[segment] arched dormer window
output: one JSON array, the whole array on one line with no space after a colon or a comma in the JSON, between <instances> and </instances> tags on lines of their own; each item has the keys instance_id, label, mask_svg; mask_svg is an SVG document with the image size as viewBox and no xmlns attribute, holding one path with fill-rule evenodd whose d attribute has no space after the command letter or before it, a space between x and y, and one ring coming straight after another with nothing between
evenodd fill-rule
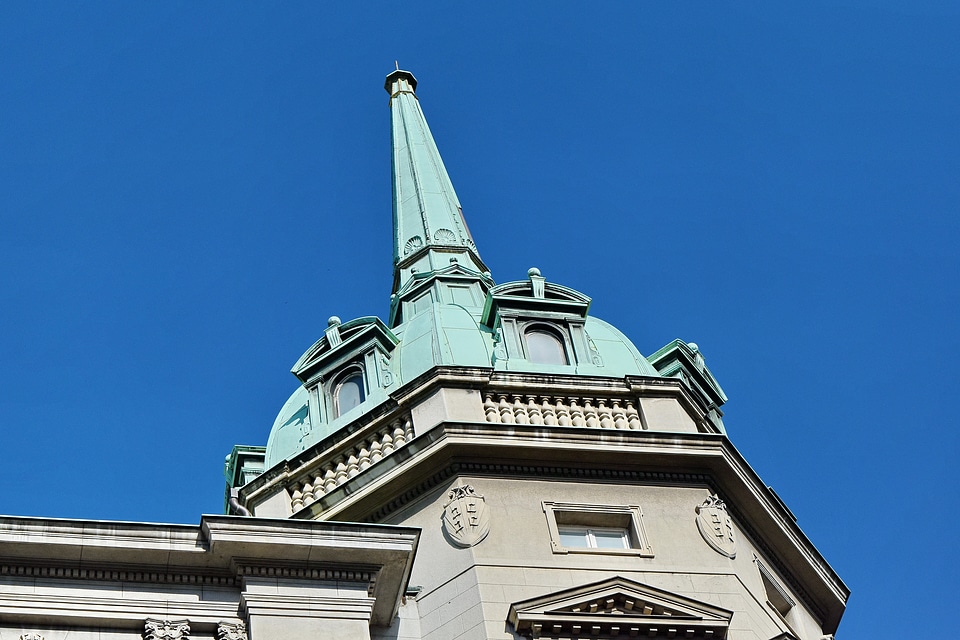
<instances>
[{"instance_id":1,"label":"arched dormer window","mask_svg":"<svg viewBox=\"0 0 960 640\"><path fill-rule=\"evenodd\" d=\"M536 364L555 365L568 365L569 361L564 343L553 331L541 326L534 326L524 332L528 360Z\"/></svg>"},{"instance_id":2,"label":"arched dormer window","mask_svg":"<svg viewBox=\"0 0 960 640\"><path fill-rule=\"evenodd\" d=\"M343 377L336 385L334 389L334 407L335 417L339 417L360 404L364 401L366 396L364 378L362 371L358 370L352 370Z\"/></svg>"}]
</instances>

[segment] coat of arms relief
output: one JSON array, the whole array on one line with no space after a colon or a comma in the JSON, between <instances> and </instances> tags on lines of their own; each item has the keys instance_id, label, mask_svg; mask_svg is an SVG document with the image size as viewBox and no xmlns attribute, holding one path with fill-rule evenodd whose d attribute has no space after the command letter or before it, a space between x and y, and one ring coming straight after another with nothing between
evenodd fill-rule
<instances>
[{"instance_id":1,"label":"coat of arms relief","mask_svg":"<svg viewBox=\"0 0 960 640\"><path fill-rule=\"evenodd\" d=\"M703 538L715 551L732 559L736 557L736 545L732 522L727 512L725 503L716 495L710 495L700 506L696 507L697 517L697 526Z\"/></svg>"},{"instance_id":2,"label":"coat of arms relief","mask_svg":"<svg viewBox=\"0 0 960 640\"><path fill-rule=\"evenodd\" d=\"M448 538L453 544L464 548L474 546L483 540L490 531L490 521L483 496L479 495L473 487L469 485L455 487L449 491L448 496L449 502L445 505L442 518L443 528Z\"/></svg>"}]
</instances>

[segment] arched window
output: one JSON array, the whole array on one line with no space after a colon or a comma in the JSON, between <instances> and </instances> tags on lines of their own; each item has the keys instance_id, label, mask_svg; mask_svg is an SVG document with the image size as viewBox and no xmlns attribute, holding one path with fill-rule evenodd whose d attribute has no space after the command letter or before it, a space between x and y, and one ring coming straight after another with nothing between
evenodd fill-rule
<instances>
[{"instance_id":1,"label":"arched window","mask_svg":"<svg viewBox=\"0 0 960 640\"><path fill-rule=\"evenodd\" d=\"M340 381L335 390L335 410L337 418L353 408L361 404L365 399L365 392L363 374L359 371L355 371L350 373Z\"/></svg>"},{"instance_id":2,"label":"arched window","mask_svg":"<svg viewBox=\"0 0 960 640\"><path fill-rule=\"evenodd\" d=\"M527 349L528 360L534 363L550 365L565 365L570 364L562 340L549 330L538 328L529 329L524 335Z\"/></svg>"}]
</instances>

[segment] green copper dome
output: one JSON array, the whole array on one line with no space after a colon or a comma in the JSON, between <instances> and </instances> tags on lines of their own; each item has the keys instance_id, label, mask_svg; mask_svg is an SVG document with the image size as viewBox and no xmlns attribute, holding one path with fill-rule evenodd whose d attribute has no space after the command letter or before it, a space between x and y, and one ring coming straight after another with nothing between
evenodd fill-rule
<instances>
[{"instance_id":1,"label":"green copper dome","mask_svg":"<svg viewBox=\"0 0 960 640\"><path fill-rule=\"evenodd\" d=\"M594 317L583 318L583 333L589 360L582 362L575 361L574 346L563 344L568 360L567 364L539 363L530 359L526 353L511 354L504 346L503 329L495 331L481 323L481 309L465 307L455 303L434 302L391 331L398 341L378 373L390 382L389 388L369 391L361 405L341 415L333 416L331 387L327 386L326 398L321 383L316 394L311 395L304 386L298 387L283 406L274 423L267 445L266 464L268 468L305 450L346 427L366 411L373 411L380 405L389 402L389 391L396 389L438 366L482 367L515 372L573 374L621 378L625 376L660 376L658 372L640 353L628 338L607 322ZM540 316L530 316L531 322L538 323ZM304 356L309 360L310 350Z\"/></svg>"},{"instance_id":2,"label":"green copper dome","mask_svg":"<svg viewBox=\"0 0 960 640\"><path fill-rule=\"evenodd\" d=\"M467 227L463 212L415 94L416 80L409 72L398 70L387 77L392 123L394 282L388 322L370 316L345 322L331 317L323 336L308 349L292 369L302 383L278 414L268 441L265 461L267 469L321 442L368 415L387 410L394 392L438 366L481 368L496 371L622 378L626 376L686 376L692 352L680 340L664 348L649 362L622 333L608 323L589 315L590 297L545 279L536 268L529 270L527 279L496 285L481 259Z\"/></svg>"}]
</instances>

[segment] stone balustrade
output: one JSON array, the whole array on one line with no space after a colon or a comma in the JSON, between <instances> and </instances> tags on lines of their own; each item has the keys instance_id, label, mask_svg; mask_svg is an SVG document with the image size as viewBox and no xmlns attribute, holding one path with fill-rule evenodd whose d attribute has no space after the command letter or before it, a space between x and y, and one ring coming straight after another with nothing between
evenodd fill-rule
<instances>
[{"instance_id":1,"label":"stone balustrade","mask_svg":"<svg viewBox=\"0 0 960 640\"><path fill-rule=\"evenodd\" d=\"M344 446L328 456L305 477L289 485L292 510L296 512L309 505L409 442L414 436L411 418L408 414L361 433L358 438L342 444Z\"/></svg>"},{"instance_id":2,"label":"stone balustrade","mask_svg":"<svg viewBox=\"0 0 960 640\"><path fill-rule=\"evenodd\" d=\"M550 395L486 392L484 396L484 412L486 421L492 423L582 427L609 429L640 430L645 428L635 400L621 398L579 397Z\"/></svg>"}]
</instances>

